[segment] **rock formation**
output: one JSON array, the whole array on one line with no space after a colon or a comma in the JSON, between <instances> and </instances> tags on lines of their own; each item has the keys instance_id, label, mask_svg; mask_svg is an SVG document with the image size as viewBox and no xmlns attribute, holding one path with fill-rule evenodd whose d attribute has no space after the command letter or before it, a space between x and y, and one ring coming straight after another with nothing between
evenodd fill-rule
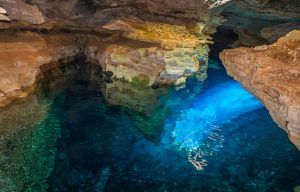
<instances>
[{"instance_id":1,"label":"rock formation","mask_svg":"<svg viewBox=\"0 0 300 192\"><path fill-rule=\"evenodd\" d=\"M0 8L0 21L10 21L10 20L6 14L7 14L6 10L1 7Z\"/></svg>"},{"instance_id":2,"label":"rock formation","mask_svg":"<svg viewBox=\"0 0 300 192\"><path fill-rule=\"evenodd\" d=\"M233 47L244 46L255 46L268 43L273 43L280 37L284 35L294 29L297 29L299 25L300 11L300 1L296 0L278 0L274 1L268 0L235 0L229 2L222 14L227 20L222 26L222 28L231 29L239 35L238 41L234 43ZM276 25L279 29L274 30L272 36L266 35L268 30L264 29L270 27L275 28ZM289 25L289 27L282 28L282 25Z\"/></svg>"},{"instance_id":3,"label":"rock formation","mask_svg":"<svg viewBox=\"0 0 300 192\"><path fill-rule=\"evenodd\" d=\"M43 35L30 32L14 32L9 31L0 33L0 40L1 38L0 48L0 106L3 106L9 103L16 98L25 97L32 89L41 74L41 65L50 64L45 67L52 67L57 64L63 63L63 60L70 58L71 60L80 52L79 47L80 41L77 41L76 35L69 35L67 36L54 34L52 35Z\"/></svg>"},{"instance_id":4,"label":"rock formation","mask_svg":"<svg viewBox=\"0 0 300 192\"><path fill-rule=\"evenodd\" d=\"M103 71L109 71L113 73L113 77L130 81L138 79L148 79L148 85L155 84L167 85L184 83L186 78L194 72L202 71L202 77L205 78L209 51L208 44L212 43L210 35L215 32L217 26L223 22L220 12L212 10L225 3L220 1L205 1L189 0L189 2L164 0L145 1L141 0L136 1L130 0L121 1L115 0L98 1L82 0L53 1L39 0L20 1L16 0L1 0L0 5L0 45L1 49L0 62L0 67L4 69L0 73L0 105L5 105L14 98L27 96L26 91L31 88L39 77L40 66L46 67L46 64L57 64L65 60L71 60L83 53L86 57L87 61L102 66ZM22 33L12 31L20 29L34 31Z\"/></svg>"},{"instance_id":5,"label":"rock formation","mask_svg":"<svg viewBox=\"0 0 300 192\"><path fill-rule=\"evenodd\" d=\"M264 45L253 48L240 48L223 51L220 56L229 75L233 76L238 81L248 90L263 102L263 103L270 112L271 116L277 123L277 124L287 132L292 142L300 149L300 30L288 33L285 37L280 38L277 43L268 46Z\"/></svg>"}]
</instances>

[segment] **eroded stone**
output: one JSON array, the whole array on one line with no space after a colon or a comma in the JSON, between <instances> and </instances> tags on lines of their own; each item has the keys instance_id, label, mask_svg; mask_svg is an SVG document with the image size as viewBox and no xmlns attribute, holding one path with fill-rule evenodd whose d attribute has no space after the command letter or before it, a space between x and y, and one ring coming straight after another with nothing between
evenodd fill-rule
<instances>
[{"instance_id":1,"label":"eroded stone","mask_svg":"<svg viewBox=\"0 0 300 192\"><path fill-rule=\"evenodd\" d=\"M289 33L284 37L280 38L277 43L266 47L265 49L249 48L240 48L223 51L220 56L229 75L233 76L237 80L248 90L261 100L269 111L275 122L289 134L290 138L295 145L300 149L300 67L300 31L295 30Z\"/></svg>"}]
</instances>

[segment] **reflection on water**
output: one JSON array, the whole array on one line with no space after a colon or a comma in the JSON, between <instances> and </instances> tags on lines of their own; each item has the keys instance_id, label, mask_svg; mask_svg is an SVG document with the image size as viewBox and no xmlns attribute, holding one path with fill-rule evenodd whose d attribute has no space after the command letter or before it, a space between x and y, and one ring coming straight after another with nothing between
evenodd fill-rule
<instances>
[{"instance_id":1,"label":"reflection on water","mask_svg":"<svg viewBox=\"0 0 300 192\"><path fill-rule=\"evenodd\" d=\"M184 88L162 88L156 89L137 87L131 84L116 81L108 84L101 83L103 78L99 76L99 69L94 66L83 67L79 64L72 67L60 69L49 74L40 87L40 91L23 101L1 110L0 117L0 185L1 191L37 191L84 191L88 192L115 191L194 191L219 192L262 191L279 192L290 191L300 183L300 153L290 142L286 134L273 122L268 113L254 97L250 95L218 68L210 69L207 81L203 84L195 78L190 78Z\"/></svg>"},{"instance_id":2,"label":"reflection on water","mask_svg":"<svg viewBox=\"0 0 300 192\"><path fill-rule=\"evenodd\" d=\"M102 92L106 102L107 103L114 106L119 106L123 108L130 114L132 119L136 122L138 128L143 135L147 138L154 142L159 143L161 133L164 127L164 121L170 113L169 108L165 105L166 99L167 101L168 90L164 88L155 89L136 86L133 84L128 83L119 81L115 81L108 84L103 88Z\"/></svg>"}]
</instances>

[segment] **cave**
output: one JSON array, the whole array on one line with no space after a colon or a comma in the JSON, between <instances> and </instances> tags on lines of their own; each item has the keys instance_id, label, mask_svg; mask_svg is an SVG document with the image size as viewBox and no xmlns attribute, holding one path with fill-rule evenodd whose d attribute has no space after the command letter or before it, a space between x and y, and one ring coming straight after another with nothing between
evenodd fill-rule
<instances>
[{"instance_id":1,"label":"cave","mask_svg":"<svg viewBox=\"0 0 300 192\"><path fill-rule=\"evenodd\" d=\"M148 0L0 0L0 192L113 192L117 191L220 192L300 192L300 2L296 0Z\"/></svg>"}]
</instances>

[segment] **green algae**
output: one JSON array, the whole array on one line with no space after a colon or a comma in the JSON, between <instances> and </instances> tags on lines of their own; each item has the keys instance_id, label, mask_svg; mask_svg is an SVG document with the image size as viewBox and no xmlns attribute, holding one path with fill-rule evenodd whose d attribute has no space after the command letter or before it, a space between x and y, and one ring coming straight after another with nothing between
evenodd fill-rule
<instances>
[{"instance_id":1,"label":"green algae","mask_svg":"<svg viewBox=\"0 0 300 192\"><path fill-rule=\"evenodd\" d=\"M144 75L139 75L141 76L136 76L132 78L131 82L134 86L138 88L142 88L149 87L150 83L150 78L148 76Z\"/></svg>"},{"instance_id":2,"label":"green algae","mask_svg":"<svg viewBox=\"0 0 300 192\"><path fill-rule=\"evenodd\" d=\"M38 87L34 94L21 100L19 100L5 108L0 109L0 184L0 192L42 192L47 191L48 185L47 180L54 168L56 149L56 142L60 135L60 121L58 114L60 104L64 99L64 93L57 97L58 84L67 76L60 73L53 73L59 75L63 78L53 78L58 82L50 81L46 78L38 84Z\"/></svg>"},{"instance_id":3,"label":"green algae","mask_svg":"<svg viewBox=\"0 0 300 192\"><path fill-rule=\"evenodd\" d=\"M34 110L30 111L21 104L20 113L22 113L26 116L32 116L36 118L27 117L27 122L24 123L15 121L15 129L9 125L5 128L10 128L10 130L6 130L6 134L2 135L0 143L0 187L2 192L22 191L27 192L42 192L47 190L47 179L54 167L54 160L56 149L56 141L60 134L60 129L59 122L53 110L49 104L33 105L26 103L26 106L35 106ZM22 122L26 121L23 115ZM1 129L6 125L2 124ZM4 113L9 114L6 110ZM12 117L6 117L12 119Z\"/></svg>"},{"instance_id":4,"label":"green algae","mask_svg":"<svg viewBox=\"0 0 300 192\"><path fill-rule=\"evenodd\" d=\"M294 192L300 192L300 185L294 188Z\"/></svg>"},{"instance_id":5,"label":"green algae","mask_svg":"<svg viewBox=\"0 0 300 192\"><path fill-rule=\"evenodd\" d=\"M162 106L153 110L149 115L141 113L137 111L135 111L128 109L127 109L130 115L131 113L131 118L135 121L136 125L141 133L148 139L154 142L155 143L159 144L161 137L161 133L163 132L164 128L164 123L165 119L169 116L171 112L170 111L167 107Z\"/></svg>"}]
</instances>

